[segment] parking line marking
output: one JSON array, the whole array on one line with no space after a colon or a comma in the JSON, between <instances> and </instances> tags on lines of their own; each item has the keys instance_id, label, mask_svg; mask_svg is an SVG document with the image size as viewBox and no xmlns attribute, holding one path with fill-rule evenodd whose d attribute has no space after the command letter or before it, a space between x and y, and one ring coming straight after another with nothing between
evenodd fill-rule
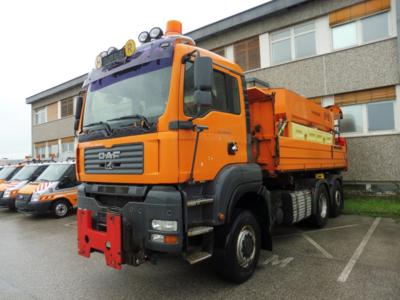
<instances>
[{"instance_id":1,"label":"parking line marking","mask_svg":"<svg viewBox=\"0 0 400 300\"><path fill-rule=\"evenodd\" d=\"M350 225L346 225L340 226L327 228L314 230L310 230L304 231L304 233L322 232L327 231L331 231L336 230L349 228L359 226L359 224L348 224ZM303 232L299 230L298 232L287 234L277 235L273 236L276 238L293 236L297 235L301 235Z\"/></svg>"},{"instance_id":2,"label":"parking line marking","mask_svg":"<svg viewBox=\"0 0 400 300\"><path fill-rule=\"evenodd\" d=\"M266 265L270 263L271 263L272 267L273 266L279 265L282 268L286 267L290 262L294 260L294 258L293 257L289 257L281 259L280 258L278 255L273 255L267 259L261 264Z\"/></svg>"},{"instance_id":3,"label":"parking line marking","mask_svg":"<svg viewBox=\"0 0 400 300\"><path fill-rule=\"evenodd\" d=\"M379 223L381 219L380 217L376 218L366 234L360 244L355 251L347 264L340 275L337 280L339 282L346 282L354 266L361 255L370 238L374 232Z\"/></svg>"},{"instance_id":4,"label":"parking line marking","mask_svg":"<svg viewBox=\"0 0 400 300\"><path fill-rule=\"evenodd\" d=\"M306 234L302 234L303 237L311 244L323 254L326 258L333 259L333 256L328 252L313 239L307 235Z\"/></svg>"}]
</instances>

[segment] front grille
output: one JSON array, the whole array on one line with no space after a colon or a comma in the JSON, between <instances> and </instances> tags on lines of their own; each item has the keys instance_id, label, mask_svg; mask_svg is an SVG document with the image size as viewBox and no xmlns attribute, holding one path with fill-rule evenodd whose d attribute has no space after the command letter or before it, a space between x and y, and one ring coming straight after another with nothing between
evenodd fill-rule
<instances>
[{"instance_id":1,"label":"front grille","mask_svg":"<svg viewBox=\"0 0 400 300\"><path fill-rule=\"evenodd\" d=\"M144 168L144 147L143 143L136 143L130 144L117 145L110 148L98 147L85 149L85 172L88 174L143 174Z\"/></svg>"}]
</instances>

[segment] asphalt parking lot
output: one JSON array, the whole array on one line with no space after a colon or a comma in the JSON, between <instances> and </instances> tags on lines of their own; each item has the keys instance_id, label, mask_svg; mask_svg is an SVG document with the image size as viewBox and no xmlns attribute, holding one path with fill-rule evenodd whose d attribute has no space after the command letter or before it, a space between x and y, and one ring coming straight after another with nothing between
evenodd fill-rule
<instances>
[{"instance_id":1,"label":"asphalt parking lot","mask_svg":"<svg viewBox=\"0 0 400 300\"><path fill-rule=\"evenodd\" d=\"M331 219L328 226L320 231L298 226L277 228L274 237L275 248L273 252L262 251L258 269L253 277L247 282L238 286L225 282L214 275L209 262L189 267L180 257L162 257L155 266L149 263L138 267L124 267L122 271L116 271L107 267L101 254L93 254L90 260L77 255L75 216L57 220L47 217L33 217L15 213L0 209L0 299L9 299L161 299L165 298L190 299L241 299L246 298L257 299L278 298L293 299L400 299L400 223L391 219L354 216L342 216L336 219Z\"/></svg>"}]
</instances>

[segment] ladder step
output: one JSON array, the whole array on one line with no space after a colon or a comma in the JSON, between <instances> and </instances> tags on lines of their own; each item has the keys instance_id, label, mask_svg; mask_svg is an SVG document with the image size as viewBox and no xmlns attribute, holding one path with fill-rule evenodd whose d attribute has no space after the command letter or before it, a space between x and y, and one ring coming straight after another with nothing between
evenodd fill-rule
<instances>
[{"instance_id":1,"label":"ladder step","mask_svg":"<svg viewBox=\"0 0 400 300\"><path fill-rule=\"evenodd\" d=\"M190 237L205 234L213 231L214 228L209 226L197 226L199 227L195 227L188 229L188 233L186 234Z\"/></svg>"},{"instance_id":2,"label":"ladder step","mask_svg":"<svg viewBox=\"0 0 400 300\"><path fill-rule=\"evenodd\" d=\"M208 252L196 252L187 256L186 259L192 265L202 261L212 256L212 254Z\"/></svg>"},{"instance_id":3,"label":"ladder step","mask_svg":"<svg viewBox=\"0 0 400 300\"><path fill-rule=\"evenodd\" d=\"M187 207L193 207L195 206L208 204L213 203L214 199L212 198L207 198L205 199L200 199L188 200L187 203Z\"/></svg>"}]
</instances>

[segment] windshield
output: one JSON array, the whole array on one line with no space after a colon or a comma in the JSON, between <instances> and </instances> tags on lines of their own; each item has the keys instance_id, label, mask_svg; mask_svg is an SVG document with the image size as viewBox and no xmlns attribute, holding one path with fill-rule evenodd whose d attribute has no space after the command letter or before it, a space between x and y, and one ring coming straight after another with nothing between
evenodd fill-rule
<instances>
[{"instance_id":1,"label":"windshield","mask_svg":"<svg viewBox=\"0 0 400 300\"><path fill-rule=\"evenodd\" d=\"M163 114L168 100L171 75L171 58L154 61L114 74L94 82L89 86L84 113L83 127L94 123L114 121L113 119L129 116L142 116L151 122L155 122L159 116Z\"/></svg>"},{"instance_id":2,"label":"windshield","mask_svg":"<svg viewBox=\"0 0 400 300\"><path fill-rule=\"evenodd\" d=\"M4 167L0 172L0 179L5 179L9 177L9 175L17 168L14 166L7 166L9 167Z\"/></svg>"},{"instance_id":3,"label":"windshield","mask_svg":"<svg viewBox=\"0 0 400 300\"><path fill-rule=\"evenodd\" d=\"M68 169L68 168L72 166L71 164L51 164L37 179L37 181L59 181Z\"/></svg>"},{"instance_id":4,"label":"windshield","mask_svg":"<svg viewBox=\"0 0 400 300\"><path fill-rule=\"evenodd\" d=\"M21 180L21 181L25 180L29 180L30 178L33 174L39 167L38 165L29 165L31 166L26 166L21 169L17 174L13 176L11 180Z\"/></svg>"}]
</instances>

